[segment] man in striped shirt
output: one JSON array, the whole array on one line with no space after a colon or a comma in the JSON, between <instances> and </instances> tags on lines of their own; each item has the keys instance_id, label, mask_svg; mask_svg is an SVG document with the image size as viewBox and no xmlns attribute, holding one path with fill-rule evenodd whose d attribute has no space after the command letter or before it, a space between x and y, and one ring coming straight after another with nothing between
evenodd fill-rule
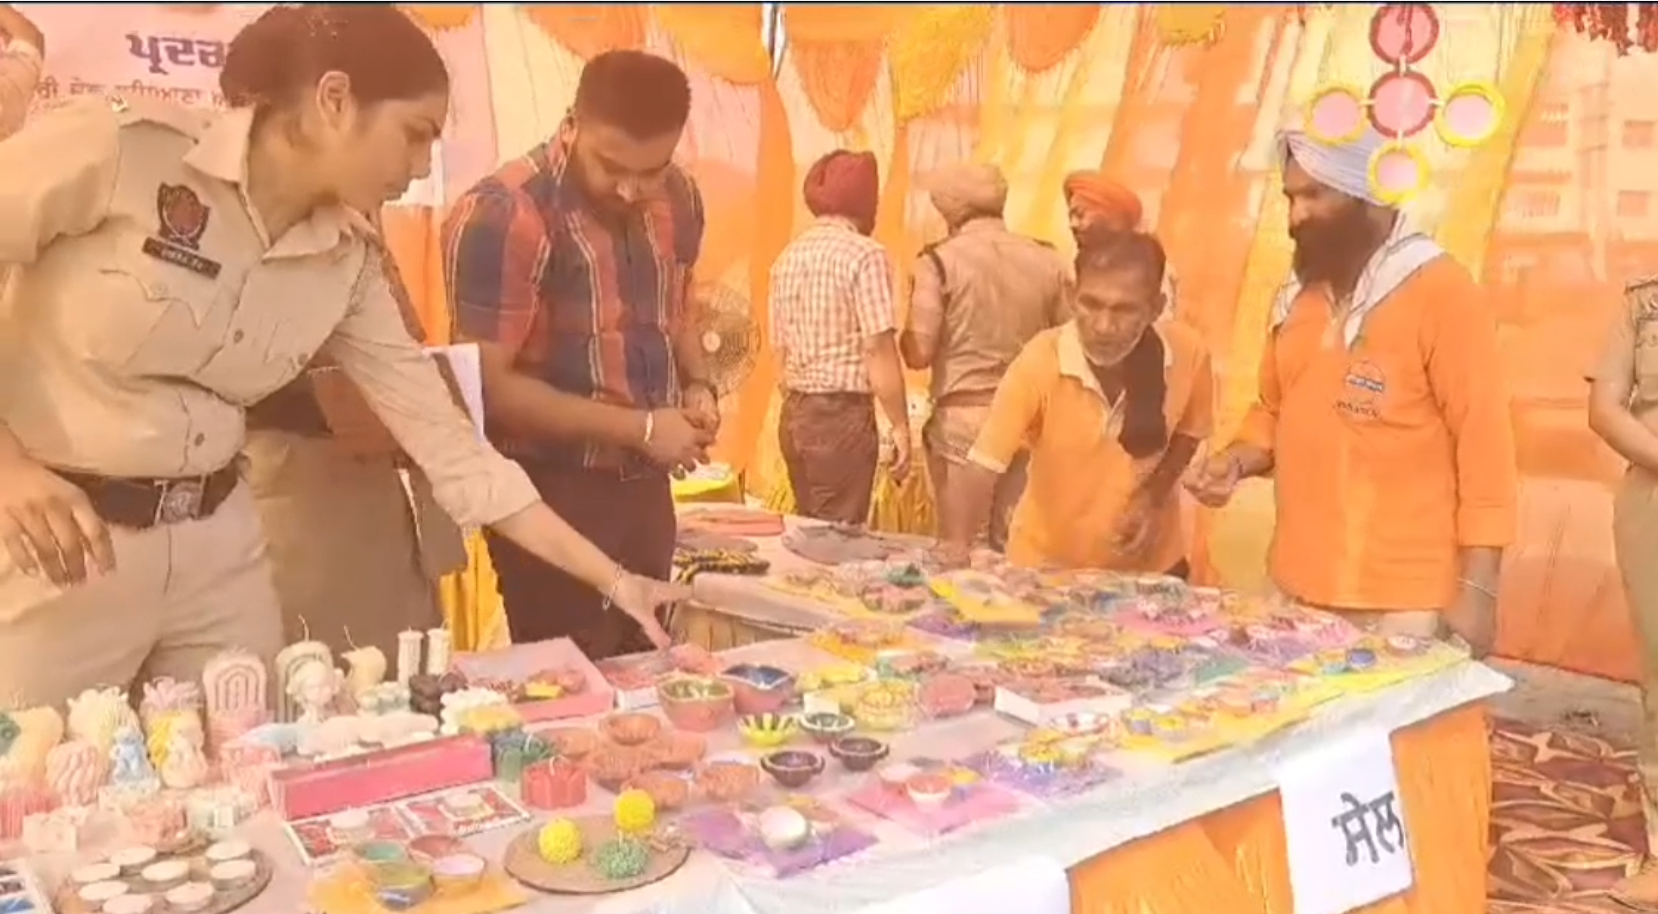
<instances>
[{"instance_id":1,"label":"man in striped shirt","mask_svg":"<svg viewBox=\"0 0 1658 914\"><path fill-rule=\"evenodd\" d=\"M10 4L0 4L0 36L5 42L0 48L0 139L10 136L22 126L42 75L44 51L44 38L38 27Z\"/></svg>"}]
</instances>

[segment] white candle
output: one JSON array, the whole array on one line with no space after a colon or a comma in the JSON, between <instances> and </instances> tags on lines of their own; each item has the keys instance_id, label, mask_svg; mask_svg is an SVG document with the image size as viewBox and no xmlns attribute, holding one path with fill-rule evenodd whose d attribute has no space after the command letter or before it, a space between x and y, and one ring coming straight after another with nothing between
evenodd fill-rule
<instances>
[{"instance_id":1,"label":"white candle","mask_svg":"<svg viewBox=\"0 0 1658 914\"><path fill-rule=\"evenodd\" d=\"M426 633L427 646L426 673L430 675L441 676L449 671L451 656L451 636L447 630L440 628L433 628Z\"/></svg>"},{"instance_id":2,"label":"white candle","mask_svg":"<svg viewBox=\"0 0 1658 914\"><path fill-rule=\"evenodd\" d=\"M398 649L396 670L398 683L406 686L412 677L419 672L422 650L423 634L416 630L406 630L398 634Z\"/></svg>"},{"instance_id":3,"label":"white candle","mask_svg":"<svg viewBox=\"0 0 1658 914\"><path fill-rule=\"evenodd\" d=\"M351 696L358 697L383 682L386 669L386 661L382 652L376 647L366 647L347 652L342 657L349 666L348 682Z\"/></svg>"}]
</instances>

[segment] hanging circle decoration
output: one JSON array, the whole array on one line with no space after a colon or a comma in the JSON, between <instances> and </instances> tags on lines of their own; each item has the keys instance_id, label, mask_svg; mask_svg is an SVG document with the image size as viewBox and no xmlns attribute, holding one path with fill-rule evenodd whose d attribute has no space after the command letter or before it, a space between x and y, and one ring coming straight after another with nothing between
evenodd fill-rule
<instances>
[{"instance_id":1,"label":"hanging circle decoration","mask_svg":"<svg viewBox=\"0 0 1658 914\"><path fill-rule=\"evenodd\" d=\"M1431 127L1447 146L1471 149L1494 136L1504 117L1503 98L1494 86L1482 82L1464 83L1442 93L1429 76L1415 68L1435 47L1441 36L1441 23L1431 4L1416 2L1383 3L1372 17L1369 33L1370 48L1387 69L1365 92L1349 85L1332 85L1318 90L1307 110L1305 132L1316 141L1335 146L1354 141L1371 128L1387 142L1372 156L1368 167L1371 185L1378 198L1396 205L1419 193L1427 186L1431 172L1425 153L1410 141Z\"/></svg>"}]
</instances>

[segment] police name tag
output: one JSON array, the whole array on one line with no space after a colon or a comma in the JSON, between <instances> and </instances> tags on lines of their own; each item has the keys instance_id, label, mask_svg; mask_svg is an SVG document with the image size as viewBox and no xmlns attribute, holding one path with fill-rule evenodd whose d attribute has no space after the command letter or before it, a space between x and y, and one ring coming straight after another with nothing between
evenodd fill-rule
<instances>
[{"instance_id":1,"label":"police name tag","mask_svg":"<svg viewBox=\"0 0 1658 914\"><path fill-rule=\"evenodd\" d=\"M1343 914L1411 889L1414 879L1407 832L1389 733L1371 730L1345 737L1285 762L1277 771L1295 914Z\"/></svg>"}]
</instances>

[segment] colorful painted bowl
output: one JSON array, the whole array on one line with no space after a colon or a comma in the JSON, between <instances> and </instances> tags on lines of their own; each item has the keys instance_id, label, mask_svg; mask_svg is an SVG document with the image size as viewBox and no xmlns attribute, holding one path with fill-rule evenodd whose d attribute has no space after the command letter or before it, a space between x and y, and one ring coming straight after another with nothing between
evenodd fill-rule
<instances>
[{"instance_id":1,"label":"colorful painted bowl","mask_svg":"<svg viewBox=\"0 0 1658 914\"><path fill-rule=\"evenodd\" d=\"M855 721L848 715L832 712L817 712L804 715L800 721L800 726L819 743L828 744L849 733L855 728Z\"/></svg>"},{"instance_id":2,"label":"colorful painted bowl","mask_svg":"<svg viewBox=\"0 0 1658 914\"><path fill-rule=\"evenodd\" d=\"M671 732L662 735L640 749L642 767L649 769L660 769L680 771L692 768L706 754L707 740L695 733L687 732Z\"/></svg>"},{"instance_id":3,"label":"colorful painted bowl","mask_svg":"<svg viewBox=\"0 0 1658 914\"><path fill-rule=\"evenodd\" d=\"M604 736L620 746L636 746L646 743L660 734L663 728L662 721L658 718L649 714L634 712L612 714L602 721L600 729Z\"/></svg>"},{"instance_id":4,"label":"colorful painted bowl","mask_svg":"<svg viewBox=\"0 0 1658 914\"><path fill-rule=\"evenodd\" d=\"M467 846L460 840L450 835L433 834L416 837L408 843L409 856L417 862L428 864L440 858L465 852Z\"/></svg>"},{"instance_id":5,"label":"colorful painted bowl","mask_svg":"<svg viewBox=\"0 0 1658 914\"><path fill-rule=\"evenodd\" d=\"M901 793L906 792L909 779L922 772L918 767L908 762L896 762L881 767L875 774L885 788Z\"/></svg>"},{"instance_id":6,"label":"colorful painted bowl","mask_svg":"<svg viewBox=\"0 0 1658 914\"><path fill-rule=\"evenodd\" d=\"M373 881L376 900L388 911L401 912L410 910L420 905L430 898L433 893L433 880L429 871L412 863L384 868L378 872Z\"/></svg>"},{"instance_id":7,"label":"colorful painted bowl","mask_svg":"<svg viewBox=\"0 0 1658 914\"><path fill-rule=\"evenodd\" d=\"M661 681L657 688L658 700L665 716L678 729L696 732L708 732L718 728L730 720L734 712L734 691L731 685L722 681L700 677L676 677Z\"/></svg>"},{"instance_id":8,"label":"colorful painted bowl","mask_svg":"<svg viewBox=\"0 0 1658 914\"><path fill-rule=\"evenodd\" d=\"M579 761L599 747L600 741L599 735L585 728L565 727L543 730L538 730L533 733L549 744L560 757Z\"/></svg>"},{"instance_id":9,"label":"colorful painted bowl","mask_svg":"<svg viewBox=\"0 0 1658 914\"><path fill-rule=\"evenodd\" d=\"M794 790L803 788L825 769L824 759L815 753L804 750L782 750L766 754L761 760L761 768L775 780L778 784L786 789Z\"/></svg>"},{"instance_id":10,"label":"colorful painted bowl","mask_svg":"<svg viewBox=\"0 0 1658 914\"><path fill-rule=\"evenodd\" d=\"M890 749L886 743L874 738L861 736L846 736L835 740L829 747L829 752L848 770L854 772L866 772L888 756Z\"/></svg>"},{"instance_id":11,"label":"colorful painted bowl","mask_svg":"<svg viewBox=\"0 0 1658 914\"><path fill-rule=\"evenodd\" d=\"M906 781L905 788L910 799L918 807L925 809L934 809L943 805L953 794L953 785L947 776L935 773L921 773L911 777Z\"/></svg>"},{"instance_id":12,"label":"colorful painted bowl","mask_svg":"<svg viewBox=\"0 0 1658 914\"><path fill-rule=\"evenodd\" d=\"M447 891L468 891L476 887L481 883L488 868L488 863L484 858L475 854L463 852L448 855L435 859L430 866L431 877L437 889Z\"/></svg>"},{"instance_id":13,"label":"colorful painted bowl","mask_svg":"<svg viewBox=\"0 0 1658 914\"><path fill-rule=\"evenodd\" d=\"M411 862L410 855L404 846L397 842L385 840L374 840L355 845L350 850L351 858L360 865L372 871L384 869L388 867L401 867Z\"/></svg>"},{"instance_id":14,"label":"colorful painted bowl","mask_svg":"<svg viewBox=\"0 0 1658 914\"><path fill-rule=\"evenodd\" d=\"M734 702L736 713L744 715L779 713L795 696L797 679L793 673L775 666L743 663L729 667L720 674L721 680L730 684L734 691Z\"/></svg>"},{"instance_id":15,"label":"colorful painted bowl","mask_svg":"<svg viewBox=\"0 0 1658 914\"><path fill-rule=\"evenodd\" d=\"M613 792L619 792L628 780L632 778L639 770L639 759L637 751L616 747L605 747L590 754L583 763L589 777L603 789Z\"/></svg>"},{"instance_id":16,"label":"colorful painted bowl","mask_svg":"<svg viewBox=\"0 0 1658 914\"><path fill-rule=\"evenodd\" d=\"M760 784L761 774L759 767L746 762L728 761L713 761L702 766L696 777L697 787L708 799L718 803L737 802L747 797Z\"/></svg>"},{"instance_id":17,"label":"colorful painted bowl","mask_svg":"<svg viewBox=\"0 0 1658 914\"><path fill-rule=\"evenodd\" d=\"M798 722L795 716L771 713L743 715L738 721L739 732L747 743L758 748L775 748L789 741L795 734L798 728Z\"/></svg>"}]
</instances>

